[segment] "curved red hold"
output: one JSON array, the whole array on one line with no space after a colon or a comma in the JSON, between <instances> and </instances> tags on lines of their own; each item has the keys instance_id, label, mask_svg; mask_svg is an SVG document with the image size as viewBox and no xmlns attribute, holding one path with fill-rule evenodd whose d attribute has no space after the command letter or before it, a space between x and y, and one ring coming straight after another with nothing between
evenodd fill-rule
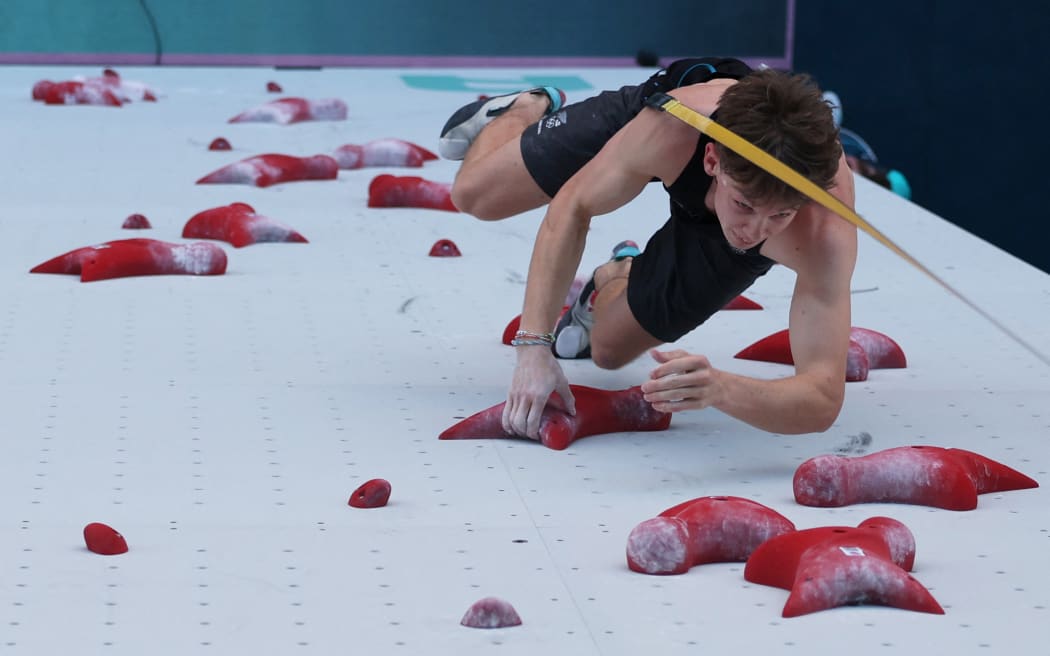
<instances>
[{"instance_id":1,"label":"curved red hold","mask_svg":"<svg viewBox=\"0 0 1050 656\"><path fill-rule=\"evenodd\" d=\"M578 385L569 386L575 398L577 414L574 416L548 405L544 410L540 422L540 443L554 450L564 450L575 440L592 435L619 432L650 431L665 430L670 426L671 414L657 411L645 400L639 386L617 391L604 390ZM502 417L504 402L470 416L442 432L438 438L443 440L458 439L499 438L518 437L504 431L502 427Z\"/></svg>"},{"instance_id":2,"label":"curved red hold","mask_svg":"<svg viewBox=\"0 0 1050 656\"><path fill-rule=\"evenodd\" d=\"M225 253L219 246L204 242L196 242L188 244L175 244L151 239L136 238L109 242L73 250L36 266L30 273L79 274L82 282L86 282L123 277L176 274L193 275L220 275L226 272L227 260Z\"/></svg>"},{"instance_id":3,"label":"curved red hold","mask_svg":"<svg viewBox=\"0 0 1050 656\"><path fill-rule=\"evenodd\" d=\"M118 532L106 524L98 523L89 523L83 530L84 538L87 548L92 552L103 555L119 555L127 552L128 548L125 538Z\"/></svg>"},{"instance_id":4,"label":"curved red hold","mask_svg":"<svg viewBox=\"0 0 1050 656\"><path fill-rule=\"evenodd\" d=\"M885 517L872 517L856 527L830 526L787 533L774 537L757 547L748 559L744 574L746 580L791 591L782 613L784 617L793 617L845 605L874 604L943 615L943 610L925 587L907 573L914 564L915 544L911 532L899 521Z\"/></svg>"},{"instance_id":5,"label":"curved red hold","mask_svg":"<svg viewBox=\"0 0 1050 656\"><path fill-rule=\"evenodd\" d=\"M266 154L248 158L221 168L199 179L196 184L244 184L265 187L281 183L309 180L332 180L338 177L338 164L330 156L320 155L308 157L297 157L280 154Z\"/></svg>"},{"instance_id":6,"label":"curved red hold","mask_svg":"<svg viewBox=\"0 0 1050 656\"><path fill-rule=\"evenodd\" d=\"M800 465L794 474L793 487L796 501L802 505L822 507L836 507L860 503L879 502L915 504L962 511L976 508L979 494L1039 487L1037 481L1007 466L970 451L929 446L904 446L885 450L859 457L824 455L809 459Z\"/></svg>"},{"instance_id":7,"label":"curved red hold","mask_svg":"<svg viewBox=\"0 0 1050 656\"><path fill-rule=\"evenodd\" d=\"M198 213L189 219L183 229L182 236L186 238L212 239L225 241L238 248L253 244L267 242L284 242L307 243L307 239L297 231L268 217L256 214L254 208L244 203L233 203L227 206L208 209Z\"/></svg>"},{"instance_id":8,"label":"curved red hold","mask_svg":"<svg viewBox=\"0 0 1050 656\"><path fill-rule=\"evenodd\" d=\"M36 83L33 88L33 98L49 105L88 105L120 107L123 103L110 89L103 85L91 84L75 80L56 82L43 80Z\"/></svg>"},{"instance_id":9,"label":"curved red hold","mask_svg":"<svg viewBox=\"0 0 1050 656\"><path fill-rule=\"evenodd\" d=\"M397 176L384 174L374 177L369 186L368 207L409 207L441 210L455 212L459 211L451 201L451 184L427 180L416 176Z\"/></svg>"},{"instance_id":10,"label":"curved red hold","mask_svg":"<svg viewBox=\"0 0 1050 656\"><path fill-rule=\"evenodd\" d=\"M276 100L248 110L229 119L229 123L254 122L267 122L285 125L299 122L327 120L334 121L345 120L349 112L345 102L336 98L317 99L313 100L295 97L289 97Z\"/></svg>"},{"instance_id":11,"label":"curved red hold","mask_svg":"<svg viewBox=\"0 0 1050 656\"><path fill-rule=\"evenodd\" d=\"M352 494L349 499L348 505L358 508L375 508L387 505L391 492L391 485L386 479L372 479L359 486Z\"/></svg>"},{"instance_id":12,"label":"curved red hold","mask_svg":"<svg viewBox=\"0 0 1050 656\"><path fill-rule=\"evenodd\" d=\"M121 106L125 102L136 100L155 101L157 96L151 89L142 83L124 80L117 72L111 69L105 69L100 77L55 82L48 80L41 80L35 83L32 89L32 99L49 104L81 104L107 106Z\"/></svg>"},{"instance_id":13,"label":"curved red hold","mask_svg":"<svg viewBox=\"0 0 1050 656\"><path fill-rule=\"evenodd\" d=\"M215 151L228 151L233 149L229 141L222 137L218 137L211 142L208 147L208 150Z\"/></svg>"},{"instance_id":14,"label":"curved red hold","mask_svg":"<svg viewBox=\"0 0 1050 656\"><path fill-rule=\"evenodd\" d=\"M268 81L266 87L266 91L273 93L283 93L283 88L279 84L273 81Z\"/></svg>"},{"instance_id":15,"label":"curved red hold","mask_svg":"<svg viewBox=\"0 0 1050 656\"><path fill-rule=\"evenodd\" d=\"M521 618L510 603L495 597L488 597L477 601L468 609L461 620L461 625L472 628L490 629L517 626L522 624Z\"/></svg>"},{"instance_id":16,"label":"curved red hold","mask_svg":"<svg viewBox=\"0 0 1050 656\"><path fill-rule=\"evenodd\" d=\"M521 316L520 314L516 316L508 323L503 332L501 340L504 345L510 345L520 327ZM562 308L559 318L568 310L569 306L565 304Z\"/></svg>"},{"instance_id":17,"label":"curved red hold","mask_svg":"<svg viewBox=\"0 0 1050 656\"><path fill-rule=\"evenodd\" d=\"M433 245L429 252L429 256L436 257L460 257L462 254L457 245L452 241L448 239L440 239Z\"/></svg>"},{"instance_id":18,"label":"curved red hold","mask_svg":"<svg viewBox=\"0 0 1050 656\"><path fill-rule=\"evenodd\" d=\"M762 310L763 308L760 304L739 294L722 308L724 310Z\"/></svg>"},{"instance_id":19,"label":"curved red hold","mask_svg":"<svg viewBox=\"0 0 1050 656\"><path fill-rule=\"evenodd\" d=\"M906 368L906 358L901 347L893 340L880 332L858 327L851 327L850 336L851 343L847 368L856 378L847 377L847 380L865 380L867 376L867 369L894 368ZM735 358L786 364L794 364L790 346L789 331L785 329L772 334L756 342L737 353ZM866 360L866 366L859 359L862 352Z\"/></svg>"},{"instance_id":20,"label":"curved red hold","mask_svg":"<svg viewBox=\"0 0 1050 656\"><path fill-rule=\"evenodd\" d=\"M408 167L417 168L423 166L424 162L438 159L436 154L416 144L398 139L389 138L370 141L362 145L346 144L337 148L333 154L341 169L356 169L368 167Z\"/></svg>"},{"instance_id":21,"label":"curved red hold","mask_svg":"<svg viewBox=\"0 0 1050 656\"><path fill-rule=\"evenodd\" d=\"M152 227L147 217L141 214L136 213L128 216L124 221L122 225L122 229L149 229Z\"/></svg>"},{"instance_id":22,"label":"curved red hold","mask_svg":"<svg viewBox=\"0 0 1050 656\"><path fill-rule=\"evenodd\" d=\"M648 574L682 574L697 565L715 562L745 562L756 547L771 538L796 529L792 522L773 510L759 503L739 497L713 496L694 499L675 506L636 526L628 536L626 552L628 565L631 570Z\"/></svg>"}]
</instances>

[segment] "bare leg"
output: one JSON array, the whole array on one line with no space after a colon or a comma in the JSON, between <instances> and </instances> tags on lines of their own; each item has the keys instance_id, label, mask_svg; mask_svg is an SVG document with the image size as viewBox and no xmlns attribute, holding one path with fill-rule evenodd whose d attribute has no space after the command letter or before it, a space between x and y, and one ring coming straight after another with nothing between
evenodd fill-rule
<instances>
[{"instance_id":1,"label":"bare leg","mask_svg":"<svg viewBox=\"0 0 1050 656\"><path fill-rule=\"evenodd\" d=\"M595 274L594 323L590 333L591 358L597 366L607 369L616 369L624 366L651 348L661 345L661 341L649 334L636 320L627 303L627 287L632 258L626 258L619 261L611 261L597 268Z\"/></svg>"},{"instance_id":2,"label":"bare leg","mask_svg":"<svg viewBox=\"0 0 1050 656\"><path fill-rule=\"evenodd\" d=\"M452 199L457 208L484 220L502 219L545 205L551 198L538 186L526 169L520 151L519 138L524 129L541 118L550 104L544 94L522 93L511 107L485 127L471 145L455 178L452 189Z\"/></svg>"}]
</instances>

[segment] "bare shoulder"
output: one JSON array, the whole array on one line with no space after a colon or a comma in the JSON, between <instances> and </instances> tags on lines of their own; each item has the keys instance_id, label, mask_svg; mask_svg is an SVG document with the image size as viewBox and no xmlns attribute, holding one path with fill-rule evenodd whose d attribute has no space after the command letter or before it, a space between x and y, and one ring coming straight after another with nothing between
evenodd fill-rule
<instances>
[{"instance_id":1,"label":"bare shoulder","mask_svg":"<svg viewBox=\"0 0 1050 656\"><path fill-rule=\"evenodd\" d=\"M719 78L705 82L684 86L673 90L669 93L683 104L707 116L713 114L717 107L723 92L738 81L734 79Z\"/></svg>"},{"instance_id":2,"label":"bare shoulder","mask_svg":"<svg viewBox=\"0 0 1050 656\"><path fill-rule=\"evenodd\" d=\"M852 275L857 253L857 230L852 224L813 202L808 202L800 210L788 228L768 240L762 250L763 254L801 275L845 275L847 279Z\"/></svg>"},{"instance_id":3,"label":"bare shoulder","mask_svg":"<svg viewBox=\"0 0 1050 656\"><path fill-rule=\"evenodd\" d=\"M594 160L614 161L618 164L659 179L668 184L676 180L695 152L700 135L694 128L666 113L646 107L624 126L608 143Z\"/></svg>"},{"instance_id":4,"label":"bare shoulder","mask_svg":"<svg viewBox=\"0 0 1050 656\"><path fill-rule=\"evenodd\" d=\"M857 228L850 222L814 201L804 203L788 228L768 240L761 250L765 255L803 275L813 274L819 277L830 275L834 277L846 276L847 280L852 274L857 254ZM842 155L833 186L828 192L850 208L854 207L855 197L853 175Z\"/></svg>"}]
</instances>

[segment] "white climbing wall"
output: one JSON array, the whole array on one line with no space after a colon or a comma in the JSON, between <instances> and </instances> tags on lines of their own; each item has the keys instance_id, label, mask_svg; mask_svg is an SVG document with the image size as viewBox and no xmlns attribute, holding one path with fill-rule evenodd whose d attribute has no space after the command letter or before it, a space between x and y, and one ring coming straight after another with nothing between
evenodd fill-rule
<instances>
[{"instance_id":1,"label":"white climbing wall","mask_svg":"<svg viewBox=\"0 0 1050 656\"><path fill-rule=\"evenodd\" d=\"M1050 369L907 264L864 235L853 285L853 323L894 337L908 355L908 369L872 371L868 381L850 384L839 421L823 435L767 435L711 410L676 415L668 432L591 436L560 452L518 440L437 441L437 435L457 420L502 401L514 358L499 336L519 308L538 211L495 224L435 210L366 208L367 184L379 172L451 181L457 166L439 160L419 169L341 170L338 180L258 187L192 184L219 166L260 153L311 155L387 136L433 148L447 115L478 93L411 87L401 75L472 77L482 91L511 87L520 75L575 75L593 90L642 81L641 69L518 70L121 68L123 76L156 87L161 100L117 108L44 106L29 99L34 81L98 75L99 67L0 67L3 202L0 221L0 654L551 654L1046 654L1050 614L1050 445ZM914 574L947 610L943 617L874 606L840 608L789 620L780 616L788 592L745 582L742 563L704 565L678 577L651 577L628 571L623 550L633 526L684 500L707 495L740 495L770 506L802 527L854 524L884 514L908 524L918 541ZM1045 488L984 495L973 512L881 503L820 510L794 504L790 482L796 466L813 455L848 451L866 432L870 450L917 444L967 448L1034 476ZM858 180L858 210L938 274L1044 352L1050 351L1050 277L880 188ZM81 284L75 276L29 275L30 267L74 248L132 236L179 242L183 223L198 211L237 201L300 230L310 243L225 246L229 269L222 277L144 277ZM771 377L787 375L789 367L733 359L739 349L786 326L793 276L776 268L747 294L766 309L721 313L679 342L732 372ZM666 216L666 196L653 184L634 205L593 222L582 269L590 271L623 238L643 242ZM229 117L275 97L264 90L267 80L279 81L287 96L344 98L349 120L291 125L226 124ZM458 625L470 604L487 595L507 599L523 618L520 627L483 632ZM652 366L643 359L618 372L599 371L588 362L564 363L572 383L618 390L640 383ZM124 534L131 551L109 558L86 551L81 532L89 522L105 522ZM346 499L359 484L376 477L392 482L392 501L383 509L350 509ZM428 258L432 243L452 238L463 257ZM132 232L119 228L132 212L147 215L154 229ZM232 142L233 152L209 152L206 145L220 135ZM988 220L1028 220L1026 208Z\"/></svg>"}]
</instances>

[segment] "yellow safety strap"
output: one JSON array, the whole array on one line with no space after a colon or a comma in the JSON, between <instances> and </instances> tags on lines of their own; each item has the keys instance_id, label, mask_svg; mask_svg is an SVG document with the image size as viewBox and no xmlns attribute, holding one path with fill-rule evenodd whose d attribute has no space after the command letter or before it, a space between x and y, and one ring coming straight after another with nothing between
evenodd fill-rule
<instances>
[{"instance_id":1,"label":"yellow safety strap","mask_svg":"<svg viewBox=\"0 0 1050 656\"><path fill-rule=\"evenodd\" d=\"M857 227L897 254L995 326L1002 332L1046 364L1050 365L1049 358L947 283L863 218L835 197L774 157L708 117L686 106L666 93L657 93L650 96L646 101L651 107L668 113L728 148Z\"/></svg>"}]
</instances>

